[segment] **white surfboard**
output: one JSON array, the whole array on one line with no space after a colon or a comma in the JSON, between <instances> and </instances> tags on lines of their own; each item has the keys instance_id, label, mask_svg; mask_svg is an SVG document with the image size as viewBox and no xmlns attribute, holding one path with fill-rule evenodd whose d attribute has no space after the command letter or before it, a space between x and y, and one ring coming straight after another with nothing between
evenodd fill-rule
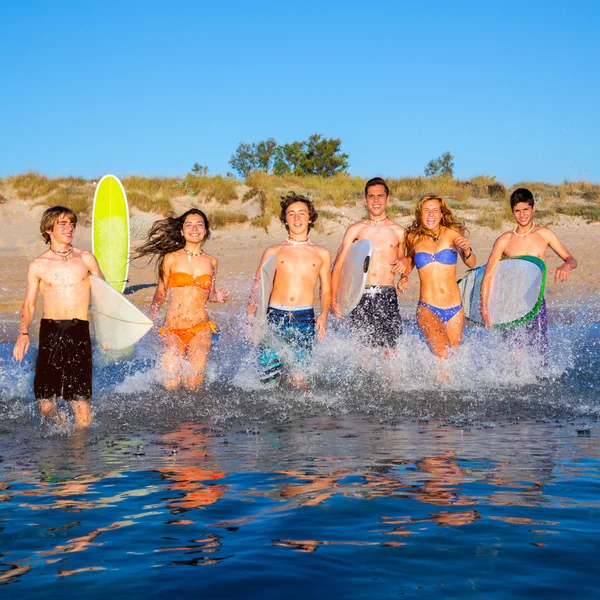
<instances>
[{"instance_id":1,"label":"white surfboard","mask_svg":"<svg viewBox=\"0 0 600 600\"><path fill-rule=\"evenodd\" d=\"M338 292L337 300L342 316L346 316L357 306L361 299L366 285L367 275L373 250L371 242L367 240L359 240L352 244L347 254L342 271L340 285Z\"/></svg>"},{"instance_id":2,"label":"white surfboard","mask_svg":"<svg viewBox=\"0 0 600 600\"><path fill-rule=\"evenodd\" d=\"M492 280L488 304L488 308L494 328L508 328L518 326L531 320L538 312L543 300L546 276L546 265L541 259L531 256L523 256L501 260ZM481 293L481 286L486 264L475 269L468 271L464 278L458 282L466 318L477 324L483 324L480 305Z\"/></svg>"},{"instance_id":3,"label":"white surfboard","mask_svg":"<svg viewBox=\"0 0 600 600\"><path fill-rule=\"evenodd\" d=\"M271 294L273 289L273 285L277 268L277 260L276 256L271 256L263 263L260 273L261 279L257 302L257 310L254 322L252 340L257 344L261 342L266 328L267 320L267 312Z\"/></svg>"},{"instance_id":4,"label":"white surfboard","mask_svg":"<svg viewBox=\"0 0 600 600\"><path fill-rule=\"evenodd\" d=\"M90 276L91 286L91 297L95 336L98 343L111 350L119 350L127 348L133 345L143 337L153 326L153 322L107 282L95 276Z\"/></svg>"}]
</instances>

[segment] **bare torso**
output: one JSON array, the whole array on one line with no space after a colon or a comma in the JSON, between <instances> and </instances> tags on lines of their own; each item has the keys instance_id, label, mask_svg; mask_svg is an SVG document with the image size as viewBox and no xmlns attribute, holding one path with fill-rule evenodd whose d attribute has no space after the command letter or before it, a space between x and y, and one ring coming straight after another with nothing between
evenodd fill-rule
<instances>
[{"instance_id":1,"label":"bare torso","mask_svg":"<svg viewBox=\"0 0 600 600\"><path fill-rule=\"evenodd\" d=\"M431 262L418 270L420 281L420 301L441 308L449 308L461 304L460 292L456 280L456 264L445 264L437 262ZM430 236L423 239L415 246L415 253L422 252L433 254L445 249L457 250L453 241L460 235L455 231L447 229L437 245Z\"/></svg>"},{"instance_id":2,"label":"bare torso","mask_svg":"<svg viewBox=\"0 0 600 600\"><path fill-rule=\"evenodd\" d=\"M49 250L34 260L31 266L39 280L39 290L43 300L43 318L61 320L77 319L88 320L88 310L90 299L89 259L86 263L86 255L92 257L91 253L74 247L73 251L67 262L55 255Z\"/></svg>"},{"instance_id":3,"label":"bare torso","mask_svg":"<svg viewBox=\"0 0 600 600\"><path fill-rule=\"evenodd\" d=\"M545 262L547 257L547 253L550 241L547 234L548 228L538 227L527 236L519 236L513 232L508 232L503 234L505 245L503 248L503 255L507 257L524 256L524 255L535 256L541 259Z\"/></svg>"},{"instance_id":4,"label":"bare torso","mask_svg":"<svg viewBox=\"0 0 600 600\"><path fill-rule=\"evenodd\" d=\"M290 306L313 306L315 297L315 291L324 259L323 253L328 250L311 242L304 244L293 245L287 241L272 247L272 255L276 256L277 262L277 267L271 299L272 303Z\"/></svg>"},{"instance_id":5,"label":"bare torso","mask_svg":"<svg viewBox=\"0 0 600 600\"><path fill-rule=\"evenodd\" d=\"M367 276L367 285L394 285L394 275L391 265L404 255L404 228L388 219L385 223L380 223L376 225L369 219L356 224L347 232L351 234L352 242L364 239L370 241L374 247Z\"/></svg>"}]
</instances>

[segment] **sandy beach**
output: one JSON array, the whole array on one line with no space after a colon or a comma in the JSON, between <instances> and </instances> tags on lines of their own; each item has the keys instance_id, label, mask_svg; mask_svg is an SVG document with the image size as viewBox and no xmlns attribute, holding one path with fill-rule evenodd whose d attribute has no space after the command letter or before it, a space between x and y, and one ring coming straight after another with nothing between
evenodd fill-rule
<instances>
[{"instance_id":1,"label":"sandy beach","mask_svg":"<svg viewBox=\"0 0 600 600\"><path fill-rule=\"evenodd\" d=\"M39 232L39 220L47 206L14 199L0 205L0 221L2 225L2 235L0 239L0 259L4 267L0 276L0 342L12 342L16 336L19 314L24 296L28 263L46 249ZM246 224L230 226L214 230L204 249L218 258L219 264L218 284L227 289L233 306L245 301L254 271L265 248L284 239L286 234L283 226L273 218L267 231ZM561 309L581 306L598 293L600 258L600 223L562 215L549 225L580 264L566 284L555 284L550 273L546 291L551 318ZM358 203L355 207L345 208L339 221L322 221L318 232L314 231L311 236L314 241L325 246L335 255L347 225L364 217L364 208ZM485 263L495 240L510 225L506 222L502 229L494 230L473 224L472 211L462 211L458 209L456 213L469 227L471 244L477 256L477 265ZM156 283L155 268L144 261L133 262L129 274L129 286L151 285ZM152 222L162 216L133 209L131 218L133 246L137 244ZM409 289L401 299L402 313L411 313L418 299L418 276L414 271L409 278ZM154 287L144 287L127 297L144 310L149 305ZM91 250L91 228L84 224L77 227L75 245ZM562 262L549 251L548 269L559 266ZM399 216L395 220L406 227L413 219L409 216ZM457 269L459 277L465 272L462 262ZM207 203L205 210L210 215L213 203ZM38 331L35 322L31 333ZM182 202L181 211L188 209ZM227 310L226 306L218 310Z\"/></svg>"}]
</instances>

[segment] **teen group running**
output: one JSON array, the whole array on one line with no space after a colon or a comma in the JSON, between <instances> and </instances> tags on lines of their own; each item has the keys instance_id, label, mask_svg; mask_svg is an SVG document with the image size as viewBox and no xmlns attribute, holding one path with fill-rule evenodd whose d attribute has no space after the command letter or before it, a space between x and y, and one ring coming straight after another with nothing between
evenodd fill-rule
<instances>
[{"instance_id":1,"label":"teen group running","mask_svg":"<svg viewBox=\"0 0 600 600\"><path fill-rule=\"evenodd\" d=\"M309 240L309 234L318 216L311 200L293 192L282 198L280 218L288 233L286 240L266 249L259 263L247 309L248 326L252 326L256 315L262 265L272 256L277 264L267 315L267 331L258 349L262 380L266 385L278 382L283 374L287 357L291 357L290 385L302 389L308 385L301 365L311 352L314 338L321 341L325 335L330 308L336 317L341 317L337 299L344 262L354 241L369 240L374 247L367 275L366 288L359 305L346 317L351 332L366 345L381 348L386 356L393 351L403 330L396 293L403 293L410 273L415 266L421 283L416 322L436 357L447 358L450 349L461 343L465 316L455 275L458 257L470 268L476 267L476 258L464 226L441 197L430 194L418 200L413 223L406 229L386 217L390 191L384 179L374 177L365 184L366 219L348 227L333 264L328 250ZM91 423L92 367L88 315L90 295L90 274L103 277L94 255L71 245L78 217L69 208L58 206L45 211L39 229L49 249L30 263L18 337L14 349L14 357L21 362L29 347L29 329L34 316L38 292L42 295L43 307L34 390L40 415L58 422L65 418L56 406L56 397L72 402L76 425L87 426ZM171 390L180 387L196 391L202 384L215 326L207 313L206 302L226 302L227 292L216 289L217 260L201 248L210 236L209 221L203 212L193 208L182 215L157 221L133 257L157 257L158 286L149 311L154 320L161 306L168 301L164 327L158 328L164 343L164 388ZM493 247L483 279L481 310L486 326L491 326L487 305L492 277L502 257L533 255L545 261L549 247L564 261L555 271L555 281L565 281L577 263L552 231L534 224L535 207L533 193L522 187L513 192L509 201L517 226L499 237ZM523 327L530 343L544 353L547 348L547 320L545 302L537 316ZM320 287L320 315L316 319L313 307L316 288Z\"/></svg>"}]
</instances>

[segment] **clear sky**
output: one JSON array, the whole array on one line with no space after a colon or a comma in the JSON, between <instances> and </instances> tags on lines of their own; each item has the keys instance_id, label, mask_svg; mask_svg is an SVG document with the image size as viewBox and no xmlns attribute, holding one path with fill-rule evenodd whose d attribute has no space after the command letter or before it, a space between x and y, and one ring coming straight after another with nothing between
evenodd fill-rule
<instances>
[{"instance_id":1,"label":"clear sky","mask_svg":"<svg viewBox=\"0 0 600 600\"><path fill-rule=\"evenodd\" d=\"M227 163L238 144L274 137L280 143L306 139L312 132L342 139L342 149L350 155L350 172L361 176L405 176L422 174L426 162L448 150L454 155L457 178L489 174L508 184L529 180L556 182L579 179L600 182L600 3L594 0L420 1L231 1L125 0L111 1L22 0L0 4L0 177L33 170L52 176L75 175L91 178L110 172L120 175L183 175L197 162L222 175L231 169Z\"/></svg>"}]
</instances>

